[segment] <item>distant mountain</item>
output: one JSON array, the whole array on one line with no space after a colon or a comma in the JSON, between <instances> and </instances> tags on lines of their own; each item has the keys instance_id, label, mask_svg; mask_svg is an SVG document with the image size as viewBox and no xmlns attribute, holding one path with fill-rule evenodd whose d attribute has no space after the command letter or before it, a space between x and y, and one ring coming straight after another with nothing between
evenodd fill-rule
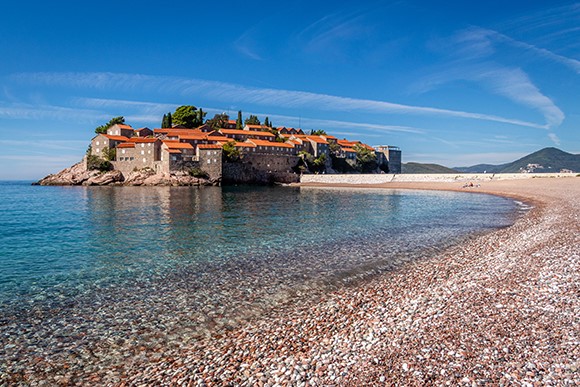
<instances>
[{"instance_id":1,"label":"distant mountain","mask_svg":"<svg viewBox=\"0 0 580 387\"><path fill-rule=\"evenodd\" d=\"M435 164L425 164L413 162L407 163L402 163L402 174L427 174L450 173L457 173L457 171L453 169L441 165Z\"/></svg>"},{"instance_id":2,"label":"distant mountain","mask_svg":"<svg viewBox=\"0 0 580 387\"><path fill-rule=\"evenodd\" d=\"M481 164L468 167L455 167L454 169L460 172L467 173L518 173L524 170L536 173L557 173L564 169L570 170L574 172L580 172L580 154L572 154L553 147L548 147L523 157L513 162L499 165Z\"/></svg>"}]
</instances>

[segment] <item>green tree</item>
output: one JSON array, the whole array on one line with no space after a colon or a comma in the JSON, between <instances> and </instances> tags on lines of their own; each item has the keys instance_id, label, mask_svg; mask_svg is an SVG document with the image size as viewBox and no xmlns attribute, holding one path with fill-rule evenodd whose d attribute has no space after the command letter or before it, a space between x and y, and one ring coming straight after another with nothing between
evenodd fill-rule
<instances>
[{"instance_id":1,"label":"green tree","mask_svg":"<svg viewBox=\"0 0 580 387\"><path fill-rule=\"evenodd\" d=\"M234 141L228 141L227 143L223 144L222 148L222 152L223 160L226 161L230 162L234 162L240 159L240 152L238 148L236 146L236 142Z\"/></svg>"},{"instance_id":2,"label":"green tree","mask_svg":"<svg viewBox=\"0 0 580 387\"><path fill-rule=\"evenodd\" d=\"M206 121L206 125L207 123L212 129L217 130L223 128L228 121L229 120L229 116L227 114L223 113L221 114L215 114L213 118Z\"/></svg>"},{"instance_id":3,"label":"green tree","mask_svg":"<svg viewBox=\"0 0 580 387\"><path fill-rule=\"evenodd\" d=\"M172 126L172 116L170 112L168 113L163 115L162 123L161 124L161 128L171 128Z\"/></svg>"},{"instance_id":4,"label":"green tree","mask_svg":"<svg viewBox=\"0 0 580 387\"><path fill-rule=\"evenodd\" d=\"M269 119L269 117L266 117L264 123L264 125L270 128L274 127L273 126L272 122Z\"/></svg>"},{"instance_id":5,"label":"green tree","mask_svg":"<svg viewBox=\"0 0 580 387\"><path fill-rule=\"evenodd\" d=\"M250 115L244 122L245 125L261 125L261 123L258 117L254 115Z\"/></svg>"},{"instance_id":6,"label":"green tree","mask_svg":"<svg viewBox=\"0 0 580 387\"><path fill-rule=\"evenodd\" d=\"M184 105L177 108L172 116L172 124L179 125L183 126L187 128L195 128L203 125L203 121L206 114L202 109L198 110L195 106L189 105Z\"/></svg>"},{"instance_id":7,"label":"green tree","mask_svg":"<svg viewBox=\"0 0 580 387\"><path fill-rule=\"evenodd\" d=\"M356 153L356 159L357 167L363 172L369 172L377 168L376 155L374 151L367 148L359 144L355 144L353 147Z\"/></svg>"},{"instance_id":8,"label":"green tree","mask_svg":"<svg viewBox=\"0 0 580 387\"><path fill-rule=\"evenodd\" d=\"M125 120L123 116L119 116L111 119L110 121L103 125L99 126L95 129L95 133L99 134L102 133L106 133L108 128L116 124L124 124Z\"/></svg>"},{"instance_id":9,"label":"green tree","mask_svg":"<svg viewBox=\"0 0 580 387\"><path fill-rule=\"evenodd\" d=\"M243 127L242 111L240 110L239 109L236 123L236 129L242 129Z\"/></svg>"},{"instance_id":10,"label":"green tree","mask_svg":"<svg viewBox=\"0 0 580 387\"><path fill-rule=\"evenodd\" d=\"M310 131L310 135L327 135L326 131L325 131L321 129L319 130L312 130Z\"/></svg>"},{"instance_id":11,"label":"green tree","mask_svg":"<svg viewBox=\"0 0 580 387\"><path fill-rule=\"evenodd\" d=\"M168 112L167 117L167 126L165 127L170 128L171 128L173 124L172 123L172 116L171 112Z\"/></svg>"},{"instance_id":12,"label":"green tree","mask_svg":"<svg viewBox=\"0 0 580 387\"><path fill-rule=\"evenodd\" d=\"M116 150L117 149L113 148L104 147L102 150L102 154L104 159L108 161L114 161L116 157Z\"/></svg>"},{"instance_id":13,"label":"green tree","mask_svg":"<svg viewBox=\"0 0 580 387\"><path fill-rule=\"evenodd\" d=\"M331 155L337 155L340 153L341 147L336 141L329 141L329 150Z\"/></svg>"},{"instance_id":14,"label":"green tree","mask_svg":"<svg viewBox=\"0 0 580 387\"><path fill-rule=\"evenodd\" d=\"M98 170L102 172L108 171L112 169L112 165L109 160L105 160L95 155L91 155L87 157L87 169L90 170Z\"/></svg>"}]
</instances>

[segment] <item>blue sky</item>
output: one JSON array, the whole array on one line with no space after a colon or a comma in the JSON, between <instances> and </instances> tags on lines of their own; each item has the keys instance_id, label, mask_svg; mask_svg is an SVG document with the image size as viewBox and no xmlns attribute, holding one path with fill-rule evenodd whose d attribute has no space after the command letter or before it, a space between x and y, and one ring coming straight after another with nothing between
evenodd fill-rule
<instances>
[{"instance_id":1,"label":"blue sky","mask_svg":"<svg viewBox=\"0 0 580 387\"><path fill-rule=\"evenodd\" d=\"M433 162L452 167L486 163L505 163L550 145L574 153L580 153L580 3L561 1L503 1L471 2L383 1L204 2L188 1L159 2L146 0L138 3L105 1L9 2L0 16L0 179L36 179L80 161L97 126L120 114L134 127L159 127L163 115L181 105L196 105L213 114L225 111L234 116L238 110L272 120L274 125L322 129L341 138L358 139L372 145L397 145L403 149L403 161Z\"/></svg>"}]
</instances>

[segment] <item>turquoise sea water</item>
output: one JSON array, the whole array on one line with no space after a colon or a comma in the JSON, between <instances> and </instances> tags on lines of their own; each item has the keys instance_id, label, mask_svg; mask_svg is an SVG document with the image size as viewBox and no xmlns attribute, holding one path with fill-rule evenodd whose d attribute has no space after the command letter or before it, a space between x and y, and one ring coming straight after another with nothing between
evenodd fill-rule
<instances>
[{"instance_id":1,"label":"turquoise sea water","mask_svg":"<svg viewBox=\"0 0 580 387\"><path fill-rule=\"evenodd\" d=\"M37 355L57 363L74 351L78 356L71 367L90 373L92 368L123 362L136 342L149 348L179 346L209 330L230 326L243 318L267 313L268 309L287 301L337 287L432 254L471 235L512 224L519 208L513 200L480 194L392 190L312 189L281 187L30 187L30 182L2 182L0 186L0 334L2 338L0 371L9 373L22 367L32 367L25 360Z\"/></svg>"}]
</instances>

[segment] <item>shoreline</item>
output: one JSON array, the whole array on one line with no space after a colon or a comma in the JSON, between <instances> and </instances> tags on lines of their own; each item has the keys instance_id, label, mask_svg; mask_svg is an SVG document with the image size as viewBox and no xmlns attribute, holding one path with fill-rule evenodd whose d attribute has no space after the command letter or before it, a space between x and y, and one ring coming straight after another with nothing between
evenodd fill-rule
<instances>
[{"instance_id":1,"label":"shoreline","mask_svg":"<svg viewBox=\"0 0 580 387\"><path fill-rule=\"evenodd\" d=\"M294 305L288 311L282 308L202 344L192 346L180 356L147 365L144 369L130 370L125 380L128 384L195 382L263 385L286 384L327 385L360 385L381 383L406 385L427 384L498 384L521 383L562 384L573 383L580 367L580 306L579 293L580 261L578 247L580 243L579 209L580 179L528 179L520 181L492 181L467 189L458 188L459 183L417 183L368 185L349 188L380 188L452 190L500 195L535 204L533 208L513 225L467 241L443 252L352 287L348 287L326 294L318 302Z\"/></svg>"}]
</instances>

